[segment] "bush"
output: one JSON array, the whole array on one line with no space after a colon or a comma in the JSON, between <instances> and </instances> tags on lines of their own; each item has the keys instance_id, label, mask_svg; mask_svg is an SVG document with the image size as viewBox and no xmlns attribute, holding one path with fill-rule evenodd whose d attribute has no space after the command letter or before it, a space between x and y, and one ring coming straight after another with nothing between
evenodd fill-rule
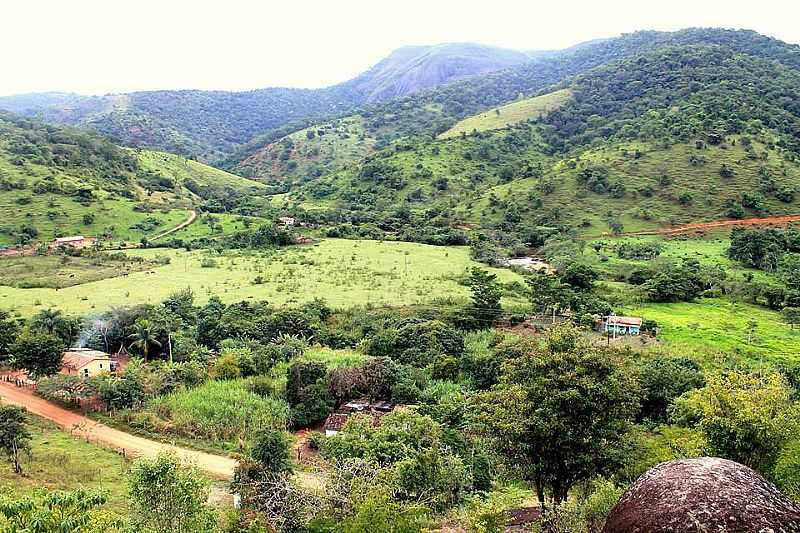
<instances>
[{"instance_id":1,"label":"bush","mask_svg":"<svg viewBox=\"0 0 800 533\"><path fill-rule=\"evenodd\" d=\"M774 471L774 478L779 487L788 495L795 500L800 501L800 440L796 440L784 447L779 456Z\"/></svg>"}]
</instances>

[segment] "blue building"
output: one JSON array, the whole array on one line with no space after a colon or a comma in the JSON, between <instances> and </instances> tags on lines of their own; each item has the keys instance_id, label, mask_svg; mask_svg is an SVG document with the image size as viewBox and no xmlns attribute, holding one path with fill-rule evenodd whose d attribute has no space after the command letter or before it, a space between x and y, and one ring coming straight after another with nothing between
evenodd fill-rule
<instances>
[{"instance_id":1,"label":"blue building","mask_svg":"<svg viewBox=\"0 0 800 533\"><path fill-rule=\"evenodd\" d=\"M631 317L611 315L603 318L603 328L604 332L614 335L639 335L640 333L642 322L642 318L638 317Z\"/></svg>"}]
</instances>

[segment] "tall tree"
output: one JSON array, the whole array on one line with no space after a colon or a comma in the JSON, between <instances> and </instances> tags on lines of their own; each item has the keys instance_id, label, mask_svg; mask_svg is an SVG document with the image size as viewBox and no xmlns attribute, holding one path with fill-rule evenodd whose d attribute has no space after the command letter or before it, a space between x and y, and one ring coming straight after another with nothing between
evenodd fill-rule
<instances>
[{"instance_id":1,"label":"tall tree","mask_svg":"<svg viewBox=\"0 0 800 533\"><path fill-rule=\"evenodd\" d=\"M12 366L20 370L25 369L32 377L37 378L52 375L60 371L63 365L63 354L65 346L60 338L49 334L32 331L24 331L10 348L12 356Z\"/></svg>"},{"instance_id":2,"label":"tall tree","mask_svg":"<svg viewBox=\"0 0 800 533\"><path fill-rule=\"evenodd\" d=\"M10 461L13 465L15 473L19 475L23 473L21 462L22 455L30 451L30 442L32 438L31 434L27 426L28 418L25 409L15 406L5 405L0 407L0 452L7 456Z\"/></svg>"},{"instance_id":3,"label":"tall tree","mask_svg":"<svg viewBox=\"0 0 800 533\"><path fill-rule=\"evenodd\" d=\"M497 279L497 275L474 266L470 271L470 274L467 283L471 290L472 294L472 304L469 310L471 317L477 328L490 328L495 320L499 317L502 311L501 301L502 293L502 289Z\"/></svg>"},{"instance_id":4,"label":"tall tree","mask_svg":"<svg viewBox=\"0 0 800 533\"><path fill-rule=\"evenodd\" d=\"M640 391L634 374L618 353L608 348L593 346L572 326L559 326L550 331L541 345L532 347L520 356L506 361L500 381L492 390L476 396L476 427L495 440L497 448L512 467L519 468L524 478L534 483L539 500L544 507L548 492L554 505L564 501L575 484L599 475L609 475L621 465L628 448L628 434L639 405Z\"/></svg>"}]
</instances>

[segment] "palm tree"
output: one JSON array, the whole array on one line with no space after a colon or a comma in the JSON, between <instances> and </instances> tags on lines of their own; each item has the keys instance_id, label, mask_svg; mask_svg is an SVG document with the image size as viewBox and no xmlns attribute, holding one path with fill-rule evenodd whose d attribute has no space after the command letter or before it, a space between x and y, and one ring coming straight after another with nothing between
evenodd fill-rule
<instances>
[{"instance_id":1,"label":"palm tree","mask_svg":"<svg viewBox=\"0 0 800 533\"><path fill-rule=\"evenodd\" d=\"M134 347L141 351L146 362L148 360L149 350L150 346L161 347L161 343L156 337L153 326L149 320L144 319L137 321L134 325L134 333L128 337L134 340L129 347Z\"/></svg>"},{"instance_id":2,"label":"palm tree","mask_svg":"<svg viewBox=\"0 0 800 533\"><path fill-rule=\"evenodd\" d=\"M49 308L41 310L38 314L34 316L33 321L37 328L51 335L55 333L56 328L63 316L62 310Z\"/></svg>"}]
</instances>

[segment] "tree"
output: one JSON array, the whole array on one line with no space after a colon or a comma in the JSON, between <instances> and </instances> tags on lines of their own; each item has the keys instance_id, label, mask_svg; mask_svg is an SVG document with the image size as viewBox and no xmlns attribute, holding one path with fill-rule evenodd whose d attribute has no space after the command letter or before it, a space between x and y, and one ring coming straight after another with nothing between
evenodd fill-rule
<instances>
[{"instance_id":1,"label":"tree","mask_svg":"<svg viewBox=\"0 0 800 533\"><path fill-rule=\"evenodd\" d=\"M9 357L11 354L11 346L16 340L20 332L20 320L11 315L8 311L0 310L0 363Z\"/></svg>"},{"instance_id":2,"label":"tree","mask_svg":"<svg viewBox=\"0 0 800 533\"><path fill-rule=\"evenodd\" d=\"M46 333L41 333L34 331L24 331L10 348L12 355L12 366L19 370L27 370L30 375L35 378L48 376L59 372L63 365L63 353L65 348L62 339Z\"/></svg>"},{"instance_id":3,"label":"tree","mask_svg":"<svg viewBox=\"0 0 800 533\"><path fill-rule=\"evenodd\" d=\"M791 328L794 329L795 325L800 324L800 308L796 307L786 307L781 310L782 316L785 322L790 325Z\"/></svg>"},{"instance_id":4,"label":"tree","mask_svg":"<svg viewBox=\"0 0 800 533\"><path fill-rule=\"evenodd\" d=\"M572 326L559 326L550 331L541 345L529 345L529 349L518 357L506 361L500 381L492 390L478 395L475 400L476 428L494 440L497 448L509 465L519 469L522 477L534 483L539 501L544 506L547 491L555 505L563 501L576 483L598 476L611 474L622 464L626 455L633 418L638 410L640 393L635 374L624 364L620 355L610 348L593 346Z\"/></svg>"},{"instance_id":5,"label":"tree","mask_svg":"<svg viewBox=\"0 0 800 533\"><path fill-rule=\"evenodd\" d=\"M291 443L286 433L280 430L264 429L257 433L250 450L250 455L254 461L256 461L263 470L272 475L282 475L291 473L294 468L290 456Z\"/></svg>"},{"instance_id":6,"label":"tree","mask_svg":"<svg viewBox=\"0 0 800 533\"><path fill-rule=\"evenodd\" d=\"M160 454L156 459L141 459L133 465L130 476L129 491L133 513L137 522L137 531L142 530L155 533L203 533L215 530L216 516L213 510L206 505L209 489L208 482L194 470L182 468L177 458L167 454Z\"/></svg>"},{"instance_id":7,"label":"tree","mask_svg":"<svg viewBox=\"0 0 800 533\"><path fill-rule=\"evenodd\" d=\"M792 399L792 390L782 375L777 373L761 376L738 371L731 371L710 376L705 387L685 393L676 400L670 412L672 420L682 425L699 428L705 435L715 454L744 464L769 475L780 451L785 444L797 436L800 420L800 407Z\"/></svg>"},{"instance_id":8,"label":"tree","mask_svg":"<svg viewBox=\"0 0 800 533\"><path fill-rule=\"evenodd\" d=\"M94 533L98 532L109 533L123 530L124 525L121 519L112 513L100 510L107 500L106 495L81 489L73 492L54 491L50 492L40 492L14 499L0 495L0 515L8 521L8 532L55 533Z\"/></svg>"},{"instance_id":9,"label":"tree","mask_svg":"<svg viewBox=\"0 0 800 533\"><path fill-rule=\"evenodd\" d=\"M134 332L128 337L134 340L133 341L130 347L136 347L142 354L146 362L148 359L149 352L151 345L160 348L162 344L158 339L153 324L147 319L138 320L134 325Z\"/></svg>"},{"instance_id":10,"label":"tree","mask_svg":"<svg viewBox=\"0 0 800 533\"><path fill-rule=\"evenodd\" d=\"M536 272L527 278L526 282L529 290L529 297L535 311L541 314L552 312L553 316L560 310L567 305L571 297L571 292L569 288L563 284L557 276L541 272Z\"/></svg>"},{"instance_id":11,"label":"tree","mask_svg":"<svg viewBox=\"0 0 800 533\"><path fill-rule=\"evenodd\" d=\"M661 356L648 359L639 367L640 380L644 394L639 418L655 422L665 422L667 418L667 411L673 400L686 392L704 386L704 375L696 362L688 358L668 357Z\"/></svg>"},{"instance_id":12,"label":"tree","mask_svg":"<svg viewBox=\"0 0 800 533\"><path fill-rule=\"evenodd\" d=\"M472 305L469 310L469 314L476 325L478 329L489 328L500 315L502 311L501 301L502 293L502 288L497 280L497 275L474 266L471 270L467 283L471 290L472 294Z\"/></svg>"},{"instance_id":13,"label":"tree","mask_svg":"<svg viewBox=\"0 0 800 533\"><path fill-rule=\"evenodd\" d=\"M28 420L25 408L13 406L5 405L0 407L0 452L7 456L12 463L16 474L20 475L23 473L20 461L22 454L30 452L30 443L32 436L27 426Z\"/></svg>"},{"instance_id":14,"label":"tree","mask_svg":"<svg viewBox=\"0 0 800 533\"><path fill-rule=\"evenodd\" d=\"M800 254L796 253L785 253L781 259L778 268L778 272L779 276L786 286L795 291L800 291Z\"/></svg>"},{"instance_id":15,"label":"tree","mask_svg":"<svg viewBox=\"0 0 800 533\"><path fill-rule=\"evenodd\" d=\"M45 309L36 314L31 318L30 325L30 329L55 336L61 339L64 346L70 346L77 340L82 328L81 320L75 317L65 316L61 310L53 309Z\"/></svg>"}]
</instances>

